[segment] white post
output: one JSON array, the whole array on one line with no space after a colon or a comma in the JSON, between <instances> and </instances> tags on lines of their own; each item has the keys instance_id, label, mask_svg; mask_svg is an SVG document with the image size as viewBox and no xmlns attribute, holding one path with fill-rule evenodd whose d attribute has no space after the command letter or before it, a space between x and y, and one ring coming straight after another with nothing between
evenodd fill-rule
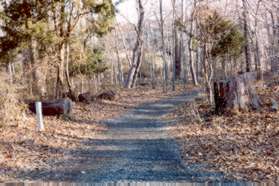
<instances>
[{"instance_id":1,"label":"white post","mask_svg":"<svg viewBox=\"0 0 279 186\"><path fill-rule=\"evenodd\" d=\"M44 131L43 117L42 110L42 103L40 102L36 102L35 104L36 108L37 124L37 131L42 132L40 131Z\"/></svg>"}]
</instances>

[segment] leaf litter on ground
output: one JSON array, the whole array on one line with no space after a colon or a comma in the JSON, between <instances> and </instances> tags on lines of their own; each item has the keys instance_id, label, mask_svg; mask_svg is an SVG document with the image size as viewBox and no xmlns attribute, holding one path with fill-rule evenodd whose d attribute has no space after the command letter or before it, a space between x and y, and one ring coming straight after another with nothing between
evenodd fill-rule
<instances>
[{"instance_id":1,"label":"leaf litter on ground","mask_svg":"<svg viewBox=\"0 0 279 186\"><path fill-rule=\"evenodd\" d=\"M0 181L20 181L32 177L27 172L39 170L49 171L74 169L85 166L80 162L76 163L70 160L78 156L84 149L91 148L90 145L84 142L95 138L96 135L106 131L106 127L100 121L116 117L139 104L146 102L150 102L179 94L184 91L181 86L176 92L170 92L165 94L159 89L154 90L149 87L141 87L136 89L119 91L116 100L112 101L97 100L88 105L75 102L71 119L59 119L56 117L44 117L45 132L36 132L36 122L35 115L31 114L27 114L24 121L7 125L1 125L0 130ZM25 171L28 175L22 176Z\"/></svg>"},{"instance_id":2,"label":"leaf litter on ground","mask_svg":"<svg viewBox=\"0 0 279 186\"><path fill-rule=\"evenodd\" d=\"M263 108L259 111L253 111L244 113L240 112L220 116L214 115L212 109L205 99L199 99L194 102L188 102L166 117L170 119L181 118L176 126L171 129L171 134L175 135L180 144L182 157L187 164L194 164L199 163L208 165L207 168L208 171L214 171L223 172L227 178L234 179L254 181L272 181L279 182L279 112L271 112L270 97L279 102L279 86L272 86L259 89L258 91L263 103ZM198 114L194 112L193 104L198 108Z\"/></svg>"}]
</instances>

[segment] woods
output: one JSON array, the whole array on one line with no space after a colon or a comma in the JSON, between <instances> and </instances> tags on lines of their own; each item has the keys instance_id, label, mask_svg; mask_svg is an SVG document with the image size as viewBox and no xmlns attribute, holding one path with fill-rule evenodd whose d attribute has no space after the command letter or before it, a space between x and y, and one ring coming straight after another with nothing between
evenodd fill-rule
<instances>
[{"instance_id":1,"label":"woods","mask_svg":"<svg viewBox=\"0 0 279 186\"><path fill-rule=\"evenodd\" d=\"M198 118L198 123L205 123L209 126L207 119L218 117L228 117L237 118L239 113L246 113L251 120L253 114L270 112L275 119L278 113L279 96L278 92L279 78L279 0L212 0L78 0L0 0L0 133L12 136L6 131L14 131L22 137L25 131L31 139L36 133L30 127L36 113L35 102L42 102L42 113L46 120L46 129L37 140L50 131L54 133L63 131L66 143L70 143L67 134L72 130L77 130L76 137L82 139L87 128L79 124L89 125L90 131L94 131L94 126L100 125L102 119L109 119L142 103L196 91L202 94L203 103L198 106L183 108L193 111ZM0 161L2 143L0 137ZM56 127L62 122L63 128ZM71 130L67 129L67 124L71 126ZM271 137L278 138L278 133ZM50 117L62 115L67 117Z\"/></svg>"},{"instance_id":2,"label":"woods","mask_svg":"<svg viewBox=\"0 0 279 186\"><path fill-rule=\"evenodd\" d=\"M130 22L128 17L120 15L124 21L120 23L115 18L115 13L122 1L114 3L108 0L98 4L93 1L60 1L29 1L3 1L1 17L2 21L1 26L3 33L1 37L1 61L7 72L11 83L24 83L27 96L53 98L60 98L67 94L72 99L77 100L78 95L89 91L98 92L100 86L111 84L110 85L131 88L137 86L137 82L148 81L161 86L166 93L171 83L171 90L175 90L175 85L180 82L185 84L192 81L193 85L204 85L207 92L209 101L214 105L213 92L213 81L235 76L239 72L257 71L261 74L271 68L276 69L275 51L278 47L272 38L277 38L275 26L276 22L275 18L276 10L262 1L250 3L244 0L239 2L223 3L212 3L192 1L175 0L168 2L159 1L149 2L135 1L138 17L135 23ZM269 17L265 17L266 21L259 20L259 17L268 13ZM226 8L225 12L220 11L220 7ZM170 4L172 8L165 8Z\"/></svg>"}]
</instances>

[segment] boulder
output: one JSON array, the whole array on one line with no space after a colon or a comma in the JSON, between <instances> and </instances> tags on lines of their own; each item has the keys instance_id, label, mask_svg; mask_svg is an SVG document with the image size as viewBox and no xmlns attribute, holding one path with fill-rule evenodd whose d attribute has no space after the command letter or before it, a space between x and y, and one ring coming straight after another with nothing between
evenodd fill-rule
<instances>
[{"instance_id":1,"label":"boulder","mask_svg":"<svg viewBox=\"0 0 279 186\"><path fill-rule=\"evenodd\" d=\"M78 101L84 103L89 104L93 99L91 93L87 92L85 93L83 93L78 96Z\"/></svg>"},{"instance_id":2,"label":"boulder","mask_svg":"<svg viewBox=\"0 0 279 186\"><path fill-rule=\"evenodd\" d=\"M271 98L271 111L273 112L277 112L279 109L278 103L275 99Z\"/></svg>"}]
</instances>

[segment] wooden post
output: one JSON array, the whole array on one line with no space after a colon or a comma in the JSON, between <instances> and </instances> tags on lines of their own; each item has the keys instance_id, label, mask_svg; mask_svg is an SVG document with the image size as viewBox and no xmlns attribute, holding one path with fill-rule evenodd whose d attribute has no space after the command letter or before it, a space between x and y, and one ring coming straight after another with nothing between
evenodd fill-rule
<instances>
[{"instance_id":1,"label":"wooden post","mask_svg":"<svg viewBox=\"0 0 279 186\"><path fill-rule=\"evenodd\" d=\"M36 109L37 123L37 131L42 132L40 131L44 131L43 117L42 110L42 102L36 102L35 105Z\"/></svg>"}]
</instances>

